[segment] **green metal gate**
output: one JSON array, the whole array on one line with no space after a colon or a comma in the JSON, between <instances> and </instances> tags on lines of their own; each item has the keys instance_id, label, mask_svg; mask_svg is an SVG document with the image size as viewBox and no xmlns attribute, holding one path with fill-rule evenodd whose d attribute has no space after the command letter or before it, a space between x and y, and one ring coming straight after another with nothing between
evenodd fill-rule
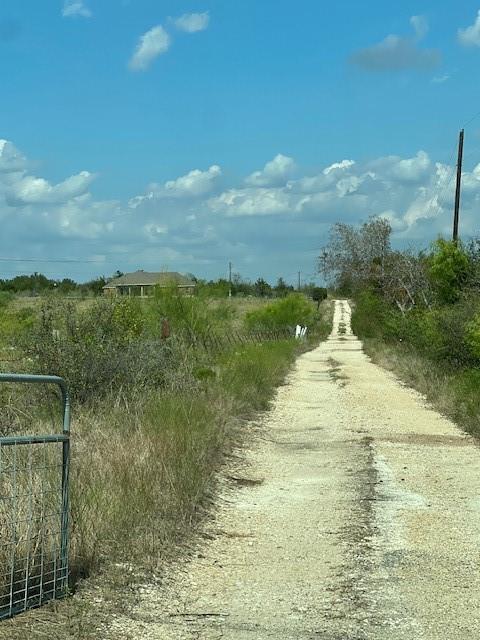
<instances>
[{"instance_id":1,"label":"green metal gate","mask_svg":"<svg viewBox=\"0 0 480 640\"><path fill-rule=\"evenodd\" d=\"M66 595L68 588L69 477L70 445L70 405L67 387L63 379L56 376L49 376L14 374L0 374L0 383L43 384L53 384L60 388L62 399L63 428L61 432L47 435L13 435L8 432L8 425L0 425L4 434L0 439L0 620Z\"/></svg>"}]
</instances>

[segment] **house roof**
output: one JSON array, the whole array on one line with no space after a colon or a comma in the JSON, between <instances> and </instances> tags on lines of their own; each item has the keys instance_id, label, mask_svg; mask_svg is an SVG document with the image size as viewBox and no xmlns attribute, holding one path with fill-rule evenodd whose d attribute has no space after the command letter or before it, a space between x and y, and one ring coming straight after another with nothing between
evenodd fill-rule
<instances>
[{"instance_id":1,"label":"house roof","mask_svg":"<svg viewBox=\"0 0 480 640\"><path fill-rule=\"evenodd\" d=\"M119 277L114 278L107 283L103 288L114 288L120 286L139 286L158 285L163 286L176 285L180 287L188 287L195 286L195 282L189 278L177 272L146 272L141 270L131 273L127 273Z\"/></svg>"}]
</instances>

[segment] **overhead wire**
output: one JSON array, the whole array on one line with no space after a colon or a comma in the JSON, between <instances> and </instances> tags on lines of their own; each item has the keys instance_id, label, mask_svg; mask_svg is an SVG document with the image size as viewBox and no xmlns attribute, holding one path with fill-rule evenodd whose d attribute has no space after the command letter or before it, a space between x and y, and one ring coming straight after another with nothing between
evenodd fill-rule
<instances>
[{"instance_id":1,"label":"overhead wire","mask_svg":"<svg viewBox=\"0 0 480 640\"><path fill-rule=\"evenodd\" d=\"M474 114L471 118L462 125L461 128L464 128L473 122L476 118L480 116L480 109L478 112Z\"/></svg>"},{"instance_id":2,"label":"overhead wire","mask_svg":"<svg viewBox=\"0 0 480 640\"><path fill-rule=\"evenodd\" d=\"M0 262L17 263L68 263L77 264L103 264L107 261L103 260L77 259L59 259L37 258L18 258L0 257Z\"/></svg>"},{"instance_id":3,"label":"overhead wire","mask_svg":"<svg viewBox=\"0 0 480 640\"><path fill-rule=\"evenodd\" d=\"M427 209L425 213L425 217L430 217L430 214L435 211L439 212L443 207L446 202L446 195L451 186L453 188L452 182L456 174L457 163L454 162L456 151L456 146L454 146L447 162L447 172L443 182L443 186L437 186L434 192L428 200ZM464 129L480 116L480 110L462 124L459 128ZM472 156L475 152L475 150L465 153L464 155L464 159Z\"/></svg>"}]
</instances>

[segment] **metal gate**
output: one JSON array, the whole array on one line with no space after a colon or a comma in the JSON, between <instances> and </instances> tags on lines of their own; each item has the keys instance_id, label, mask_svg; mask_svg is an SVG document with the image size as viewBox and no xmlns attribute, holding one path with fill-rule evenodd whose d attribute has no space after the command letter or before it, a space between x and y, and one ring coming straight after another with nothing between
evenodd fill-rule
<instances>
[{"instance_id":1,"label":"metal gate","mask_svg":"<svg viewBox=\"0 0 480 640\"><path fill-rule=\"evenodd\" d=\"M0 383L53 384L60 388L63 404L63 432L46 435L11 435L6 431L7 435L0 437L0 620L66 595L68 588L69 469L70 447L70 405L68 391L64 380L56 376L49 376L14 374L0 374ZM8 425L0 424L3 434Z\"/></svg>"}]
</instances>

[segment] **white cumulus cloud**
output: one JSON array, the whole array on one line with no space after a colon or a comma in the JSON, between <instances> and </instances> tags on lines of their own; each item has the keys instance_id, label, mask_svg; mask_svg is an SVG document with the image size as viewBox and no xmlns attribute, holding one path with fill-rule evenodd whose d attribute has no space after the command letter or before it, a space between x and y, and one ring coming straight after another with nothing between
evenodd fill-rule
<instances>
[{"instance_id":1,"label":"white cumulus cloud","mask_svg":"<svg viewBox=\"0 0 480 640\"><path fill-rule=\"evenodd\" d=\"M210 200L209 205L211 211L222 214L228 217L269 215L287 213L292 210L289 195L285 190L281 189L255 188L248 188L244 189L232 189L219 195L219 196Z\"/></svg>"},{"instance_id":2,"label":"white cumulus cloud","mask_svg":"<svg viewBox=\"0 0 480 640\"><path fill-rule=\"evenodd\" d=\"M428 173L431 167L431 162L428 154L424 151L420 150L415 157L406 159L395 159L391 168L391 175L400 182L417 182L423 179Z\"/></svg>"},{"instance_id":3,"label":"white cumulus cloud","mask_svg":"<svg viewBox=\"0 0 480 640\"><path fill-rule=\"evenodd\" d=\"M355 166L355 161L346 159L345 159L340 162L338 162L334 163L327 167L323 170L323 174L326 175L338 169L342 170L351 168L354 164Z\"/></svg>"},{"instance_id":4,"label":"white cumulus cloud","mask_svg":"<svg viewBox=\"0 0 480 640\"><path fill-rule=\"evenodd\" d=\"M211 192L214 187L215 183L222 173L221 168L217 165L212 165L208 170L202 171L197 169L193 170L188 173L173 180L168 181L163 184L153 183L149 186L146 194L132 198L129 202L130 208L136 208L143 203L164 198L193 198L206 195Z\"/></svg>"},{"instance_id":5,"label":"white cumulus cloud","mask_svg":"<svg viewBox=\"0 0 480 640\"><path fill-rule=\"evenodd\" d=\"M288 178L293 172L295 169L295 163L293 159L282 154L277 154L274 159L266 163L266 164L262 170L254 172L244 180L248 185L253 186L266 187L277 186L285 183Z\"/></svg>"},{"instance_id":6,"label":"white cumulus cloud","mask_svg":"<svg viewBox=\"0 0 480 640\"><path fill-rule=\"evenodd\" d=\"M210 17L208 12L204 12L202 13L187 13L173 20L176 27L180 30L189 33L193 33L205 30L209 26Z\"/></svg>"},{"instance_id":7,"label":"white cumulus cloud","mask_svg":"<svg viewBox=\"0 0 480 640\"><path fill-rule=\"evenodd\" d=\"M458 29L458 39L461 44L465 46L480 46L480 9L473 24L463 29L462 28Z\"/></svg>"},{"instance_id":8,"label":"white cumulus cloud","mask_svg":"<svg viewBox=\"0 0 480 640\"><path fill-rule=\"evenodd\" d=\"M170 36L162 26L159 25L154 27L141 36L133 54L129 62L129 68L133 71L145 71L155 59L169 49L171 42Z\"/></svg>"},{"instance_id":9,"label":"white cumulus cloud","mask_svg":"<svg viewBox=\"0 0 480 640\"><path fill-rule=\"evenodd\" d=\"M389 156L378 158L370 163L369 167L377 178L381 176L384 180L388 180L400 183L407 183L414 184L422 181L428 176L432 169L431 161L428 155L425 151L420 150L414 157L408 158L402 158L398 156Z\"/></svg>"},{"instance_id":10,"label":"white cumulus cloud","mask_svg":"<svg viewBox=\"0 0 480 640\"><path fill-rule=\"evenodd\" d=\"M51 185L46 179L26 175L15 181L7 191L7 200L14 203L27 204L63 203L74 197L84 194L93 180L95 176L87 171L83 171L78 174L70 177L56 185Z\"/></svg>"},{"instance_id":11,"label":"white cumulus cloud","mask_svg":"<svg viewBox=\"0 0 480 640\"><path fill-rule=\"evenodd\" d=\"M92 16L92 12L86 5L83 0L65 0L62 11L62 15L65 17L83 17L88 18Z\"/></svg>"},{"instance_id":12,"label":"white cumulus cloud","mask_svg":"<svg viewBox=\"0 0 480 640\"><path fill-rule=\"evenodd\" d=\"M12 143L4 139L0 139L0 173L14 172L21 171L26 168L26 159L16 148Z\"/></svg>"},{"instance_id":13,"label":"white cumulus cloud","mask_svg":"<svg viewBox=\"0 0 480 640\"><path fill-rule=\"evenodd\" d=\"M190 171L189 173L174 180L167 181L164 186L158 189L158 195L174 197L196 196L203 195L210 192L216 179L221 175L221 168L217 165L212 165L207 171L195 170Z\"/></svg>"}]
</instances>

